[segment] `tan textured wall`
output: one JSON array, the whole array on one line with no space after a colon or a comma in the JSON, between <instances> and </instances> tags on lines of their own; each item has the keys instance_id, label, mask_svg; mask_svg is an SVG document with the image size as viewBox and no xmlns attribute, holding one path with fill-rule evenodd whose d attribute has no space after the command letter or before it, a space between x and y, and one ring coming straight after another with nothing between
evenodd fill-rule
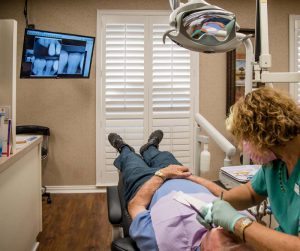
<instances>
[{"instance_id":1,"label":"tan textured wall","mask_svg":"<svg viewBox=\"0 0 300 251\"><path fill-rule=\"evenodd\" d=\"M96 58L95 47L90 79L32 80L17 79L17 124L36 124L48 126L51 130L49 159L46 167L43 172L44 184L49 185L86 185L95 184L95 169L96 149L95 136L96 130L95 119L96 83L95 64ZM36 24L36 28L54 31L96 36L96 17L97 9L145 10L169 10L169 0L84 0L47 0L29 0L29 21ZM200 62L200 110L220 131L224 132L225 107L226 59L224 54L214 55L201 55ZM291 0L269 0L270 26L270 46L273 58L273 69L283 71L288 70L288 14L300 14L300 2ZM18 75L19 73L25 24L23 14L24 0L11 0L9 1L0 1L0 18L12 18L18 20ZM254 27L255 9L255 1L235 0L212 0L210 2L237 13L237 18L241 27ZM223 155L213 143L211 147L213 156L213 169L208 176L216 179L218 168L222 165Z\"/></svg>"}]
</instances>

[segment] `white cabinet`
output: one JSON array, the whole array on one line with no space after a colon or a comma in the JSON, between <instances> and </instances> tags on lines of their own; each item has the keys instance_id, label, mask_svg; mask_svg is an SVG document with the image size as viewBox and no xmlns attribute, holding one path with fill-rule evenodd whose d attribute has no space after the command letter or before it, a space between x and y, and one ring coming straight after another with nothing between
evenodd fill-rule
<instances>
[{"instance_id":1,"label":"white cabinet","mask_svg":"<svg viewBox=\"0 0 300 251\"><path fill-rule=\"evenodd\" d=\"M42 231L42 209L41 186L41 147L42 137L38 135L35 140L27 144L21 149L16 150L10 157L4 157L0 158L0 251L15 251L34 250L37 245L36 238L39 232Z\"/></svg>"}]
</instances>

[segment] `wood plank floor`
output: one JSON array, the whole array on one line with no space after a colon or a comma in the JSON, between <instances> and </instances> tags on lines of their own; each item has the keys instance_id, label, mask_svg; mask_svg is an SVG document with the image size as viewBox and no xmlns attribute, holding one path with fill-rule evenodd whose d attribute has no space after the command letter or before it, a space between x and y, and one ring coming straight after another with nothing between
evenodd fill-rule
<instances>
[{"instance_id":1,"label":"wood plank floor","mask_svg":"<svg viewBox=\"0 0 300 251\"><path fill-rule=\"evenodd\" d=\"M107 212L106 193L95 193L93 194L51 194L52 200L52 204L48 204L43 200L43 230L38 237L39 245L38 251L110 251L111 235L111 226L108 220Z\"/></svg>"}]
</instances>

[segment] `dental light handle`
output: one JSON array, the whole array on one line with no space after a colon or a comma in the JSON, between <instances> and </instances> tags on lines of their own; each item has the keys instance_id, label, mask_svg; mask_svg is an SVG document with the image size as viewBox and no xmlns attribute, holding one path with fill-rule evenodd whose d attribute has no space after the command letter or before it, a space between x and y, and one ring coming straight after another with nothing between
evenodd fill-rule
<instances>
[{"instance_id":1,"label":"dental light handle","mask_svg":"<svg viewBox=\"0 0 300 251\"><path fill-rule=\"evenodd\" d=\"M208 144L206 143L204 143L204 147L200 155L200 175L208 173L210 169L211 156L209 151L208 150Z\"/></svg>"}]
</instances>

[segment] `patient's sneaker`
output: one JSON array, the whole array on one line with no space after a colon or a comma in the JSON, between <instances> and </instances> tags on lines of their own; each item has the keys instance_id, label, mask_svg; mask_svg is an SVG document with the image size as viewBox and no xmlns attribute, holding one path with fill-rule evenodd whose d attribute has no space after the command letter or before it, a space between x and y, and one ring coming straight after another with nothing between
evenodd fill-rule
<instances>
[{"instance_id":1,"label":"patient's sneaker","mask_svg":"<svg viewBox=\"0 0 300 251\"><path fill-rule=\"evenodd\" d=\"M155 146L157 148L163 137L163 132L161 130L157 130L153 132L152 132L148 139L148 142L142 146L141 146L140 150L140 154L142 155L144 151L148 149L151 145Z\"/></svg>"},{"instance_id":2,"label":"patient's sneaker","mask_svg":"<svg viewBox=\"0 0 300 251\"><path fill-rule=\"evenodd\" d=\"M108 135L108 139L110 143L114 148L118 150L118 152L121 152L122 148L125 146L129 147L131 151L135 152L134 151L134 149L126 143L123 140L118 134L114 133L111 133Z\"/></svg>"}]
</instances>

